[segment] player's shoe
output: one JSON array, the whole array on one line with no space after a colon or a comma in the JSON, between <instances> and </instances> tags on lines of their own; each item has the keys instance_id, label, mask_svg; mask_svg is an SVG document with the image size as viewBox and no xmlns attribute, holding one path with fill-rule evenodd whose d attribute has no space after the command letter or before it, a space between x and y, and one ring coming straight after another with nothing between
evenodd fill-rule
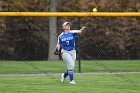
<instances>
[{"instance_id":1,"label":"player's shoe","mask_svg":"<svg viewBox=\"0 0 140 93\"><path fill-rule=\"evenodd\" d=\"M63 83L65 81L64 74L61 74L61 82Z\"/></svg>"},{"instance_id":2,"label":"player's shoe","mask_svg":"<svg viewBox=\"0 0 140 93\"><path fill-rule=\"evenodd\" d=\"M74 80L72 80L71 82L70 80L70 84L76 84Z\"/></svg>"}]
</instances>

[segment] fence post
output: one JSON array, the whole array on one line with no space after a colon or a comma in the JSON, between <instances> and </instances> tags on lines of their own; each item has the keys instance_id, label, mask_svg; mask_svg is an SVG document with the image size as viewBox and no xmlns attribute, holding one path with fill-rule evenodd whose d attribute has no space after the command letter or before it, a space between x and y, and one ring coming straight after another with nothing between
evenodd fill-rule
<instances>
[{"instance_id":1,"label":"fence post","mask_svg":"<svg viewBox=\"0 0 140 93\"><path fill-rule=\"evenodd\" d=\"M81 70L81 61L80 48L80 35L78 35L78 71L80 74ZM78 29L80 29L80 17L78 17Z\"/></svg>"}]
</instances>

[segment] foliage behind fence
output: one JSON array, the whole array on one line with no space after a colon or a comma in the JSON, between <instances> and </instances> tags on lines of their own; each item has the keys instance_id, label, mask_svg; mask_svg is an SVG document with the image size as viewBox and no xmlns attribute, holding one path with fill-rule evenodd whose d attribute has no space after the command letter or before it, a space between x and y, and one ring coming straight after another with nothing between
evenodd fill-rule
<instances>
[{"instance_id":1,"label":"foliage behind fence","mask_svg":"<svg viewBox=\"0 0 140 93\"><path fill-rule=\"evenodd\" d=\"M87 30L81 34L81 40L80 44L81 50L81 58L84 59L136 59L140 59L140 18L138 17L127 17L129 18L123 17L81 17L81 26L87 26ZM53 44L53 42L49 43L50 39L50 35L49 27L53 24L49 24L49 17L0 17L0 55L1 53L0 59L5 60L48 60L49 49L50 43ZM111 12L115 11L118 12L136 12L140 11L139 8L140 4L138 0L122 0L124 1L116 0L90 0L84 1L86 0L74 0L67 2L67 0L62 0L58 2L57 11L68 11L73 12L78 11L82 12L86 11L87 12L91 11L93 7L97 7L98 11ZM27 0L6 0L4 1L0 1L1 3L0 7L0 11L27 11L40 12L49 11L50 6L50 0L37 0L33 1ZM57 17L57 34L60 34L62 31L62 23L65 21L69 21L73 24L71 29L77 29L77 25L78 21L76 17Z\"/></svg>"}]
</instances>

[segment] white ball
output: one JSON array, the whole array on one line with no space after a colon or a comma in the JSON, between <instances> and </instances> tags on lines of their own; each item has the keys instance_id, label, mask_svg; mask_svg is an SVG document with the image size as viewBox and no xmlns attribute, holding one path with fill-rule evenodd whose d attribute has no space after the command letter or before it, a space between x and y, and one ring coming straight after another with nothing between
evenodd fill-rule
<instances>
[{"instance_id":1,"label":"white ball","mask_svg":"<svg viewBox=\"0 0 140 93\"><path fill-rule=\"evenodd\" d=\"M93 12L97 12L97 9L95 8L93 8Z\"/></svg>"}]
</instances>

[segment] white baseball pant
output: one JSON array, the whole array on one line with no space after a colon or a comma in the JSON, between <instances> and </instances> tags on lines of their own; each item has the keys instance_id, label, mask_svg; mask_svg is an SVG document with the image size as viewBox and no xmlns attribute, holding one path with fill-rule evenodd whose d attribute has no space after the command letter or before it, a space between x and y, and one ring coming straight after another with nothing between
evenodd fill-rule
<instances>
[{"instance_id":1,"label":"white baseball pant","mask_svg":"<svg viewBox=\"0 0 140 93\"><path fill-rule=\"evenodd\" d=\"M76 50L75 49L71 51L67 51L63 49L61 51L63 60L67 63L67 69L70 70L68 69L73 69L74 71L76 57Z\"/></svg>"}]
</instances>

